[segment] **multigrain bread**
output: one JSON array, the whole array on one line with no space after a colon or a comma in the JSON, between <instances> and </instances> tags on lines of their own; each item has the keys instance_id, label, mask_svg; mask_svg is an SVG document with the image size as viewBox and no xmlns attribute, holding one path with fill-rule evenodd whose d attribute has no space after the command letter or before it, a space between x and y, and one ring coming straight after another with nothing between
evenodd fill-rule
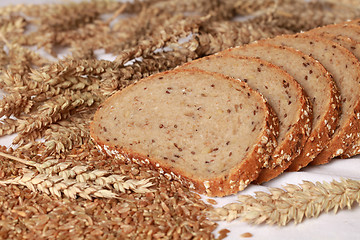
<instances>
[{"instance_id":1,"label":"multigrain bread","mask_svg":"<svg viewBox=\"0 0 360 240\"><path fill-rule=\"evenodd\" d=\"M360 42L360 26L356 25L352 25L347 23L340 23L338 24L328 25L321 27L313 29L307 32L309 34L314 34L322 36L329 35L341 36L345 36L350 38L356 41Z\"/></svg>"},{"instance_id":2,"label":"multigrain bread","mask_svg":"<svg viewBox=\"0 0 360 240\"><path fill-rule=\"evenodd\" d=\"M357 135L357 140L347 149L344 152L340 157L343 158L349 158L353 156L358 155L360 154L360 132L358 132ZM352 43L350 49L348 48L357 58L360 62L360 42L359 42L352 40Z\"/></svg>"},{"instance_id":3,"label":"multigrain bread","mask_svg":"<svg viewBox=\"0 0 360 240\"><path fill-rule=\"evenodd\" d=\"M339 44L350 51L356 57L359 59L360 55L360 42L354 40L346 36L337 36L330 34L326 34L328 35L321 35L320 37L328 39L335 42Z\"/></svg>"},{"instance_id":4,"label":"multigrain bread","mask_svg":"<svg viewBox=\"0 0 360 240\"><path fill-rule=\"evenodd\" d=\"M220 74L207 72L199 70L175 70L154 75L144 79L116 93L102 104L97 111L90 126L91 136L98 145L100 149L111 155L127 161L132 161L141 164L149 164L169 178L177 179L196 191L212 196L222 196L234 193L245 188L252 181L257 178L261 167L266 163L276 144L276 139L279 129L277 117L261 95L252 89L245 83Z\"/></svg>"},{"instance_id":5,"label":"multigrain bread","mask_svg":"<svg viewBox=\"0 0 360 240\"><path fill-rule=\"evenodd\" d=\"M308 139L299 156L293 160L288 169L290 171L297 171L301 168L307 166L325 147L330 140L333 133L336 128L340 112L340 99L338 91L334 81L331 76L321 64L313 58L301 52L289 47L272 45L263 41L250 44L223 51L219 54L228 55L257 57L267 61L280 67L290 74L303 87L311 102L313 109L313 115L312 130Z\"/></svg>"},{"instance_id":6,"label":"multigrain bread","mask_svg":"<svg viewBox=\"0 0 360 240\"><path fill-rule=\"evenodd\" d=\"M360 26L360 19L354 19L356 20L351 20L344 23L342 24L347 25L353 25Z\"/></svg>"},{"instance_id":7,"label":"multigrain bread","mask_svg":"<svg viewBox=\"0 0 360 240\"><path fill-rule=\"evenodd\" d=\"M337 35L332 33L329 33L325 34L321 34L321 37L326 38L335 42L336 42L347 49L359 60L360 60L360 42L358 42L346 36L346 32L344 35ZM340 158L349 158L356 155L360 154L360 132L355 133L357 134L356 138L353 143L352 142L348 148L344 150L344 153L340 155Z\"/></svg>"},{"instance_id":8,"label":"multigrain bread","mask_svg":"<svg viewBox=\"0 0 360 240\"><path fill-rule=\"evenodd\" d=\"M342 113L339 120L337 129L326 147L310 164L317 165L327 163L333 158L343 154L344 150L348 148L353 143L356 138L356 134L359 130L360 120L360 86L359 82L360 76L360 66L359 62L353 54L345 48L334 42L314 35L298 34L294 35L284 35L271 39L266 40L270 43L279 45L292 47L312 56L317 60L331 73L340 92Z\"/></svg>"},{"instance_id":9,"label":"multigrain bread","mask_svg":"<svg viewBox=\"0 0 360 240\"><path fill-rule=\"evenodd\" d=\"M282 173L300 153L311 130L311 121L312 111L308 99L300 85L287 73L278 67L268 62L256 58L232 56L228 55L215 55L206 57L193 61L182 66L181 68L195 68L220 73L235 78L240 79L248 83L250 87L260 92L267 100L277 115L279 119L280 130L278 140L278 146L274 151L269 162L269 166L265 166L261 171L259 176L254 182L259 184L270 180Z\"/></svg>"}]
</instances>

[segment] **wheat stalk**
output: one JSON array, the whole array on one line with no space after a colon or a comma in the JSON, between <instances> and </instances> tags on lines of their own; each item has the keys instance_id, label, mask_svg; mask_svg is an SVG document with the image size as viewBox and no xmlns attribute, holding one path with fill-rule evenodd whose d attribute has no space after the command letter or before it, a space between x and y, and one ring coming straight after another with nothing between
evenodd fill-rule
<instances>
[{"instance_id":1,"label":"wheat stalk","mask_svg":"<svg viewBox=\"0 0 360 240\"><path fill-rule=\"evenodd\" d=\"M339 210L347 207L349 210L355 202L360 203L360 181L349 179L342 179L339 181L333 180L332 182L314 183L306 181L299 185L288 184L282 188L270 188L270 193L262 192L256 192L254 197L247 195L238 195L238 202L228 204L223 207L214 209L209 212L210 218L214 220L222 220L231 221L235 219L240 218L244 221L255 224L267 223L268 224L277 224L283 226L292 221L296 224L301 222L306 218L312 218L317 217L322 213L326 213L332 210L335 213Z\"/></svg>"},{"instance_id":2,"label":"wheat stalk","mask_svg":"<svg viewBox=\"0 0 360 240\"><path fill-rule=\"evenodd\" d=\"M42 192L48 195L53 195L61 198L63 195L71 199L74 199L78 196L87 199L92 200L93 197L106 198L117 198L118 195L109 190L104 189L99 186L93 185L87 183L77 182L76 180L68 179L63 178L57 175L41 174L36 174L33 172L28 172L23 175L10 180L0 181L0 184L6 185L10 184L21 185L25 186L34 192Z\"/></svg>"},{"instance_id":3,"label":"wheat stalk","mask_svg":"<svg viewBox=\"0 0 360 240\"><path fill-rule=\"evenodd\" d=\"M1 152L0 151L0 156L16 161L29 166L35 167L39 173L39 175L30 170L23 175L10 180L0 181L0 184L6 185L11 184L21 185L25 186L34 192L40 191L49 195L53 195L60 198L62 195L73 199L79 196L83 198L91 200L92 197L109 198L118 198L117 194L112 191L124 193L128 190L138 193L146 193L152 191L148 188L155 184L149 181L153 178L138 180L131 179L125 180L126 176L113 174L104 170L97 170L89 171L89 166L85 165L76 165L72 162L60 162L55 159L49 159L43 163L37 163L33 161L29 161Z\"/></svg>"},{"instance_id":4,"label":"wheat stalk","mask_svg":"<svg viewBox=\"0 0 360 240\"><path fill-rule=\"evenodd\" d=\"M63 162L59 163L59 161L55 159L51 159L51 158L42 163L38 163L34 161L22 159L6 153L2 152L0 152L0 156L7 158L5 159L10 159L28 166L35 167L39 173L54 174L64 170L68 168L72 163L70 162Z\"/></svg>"}]
</instances>

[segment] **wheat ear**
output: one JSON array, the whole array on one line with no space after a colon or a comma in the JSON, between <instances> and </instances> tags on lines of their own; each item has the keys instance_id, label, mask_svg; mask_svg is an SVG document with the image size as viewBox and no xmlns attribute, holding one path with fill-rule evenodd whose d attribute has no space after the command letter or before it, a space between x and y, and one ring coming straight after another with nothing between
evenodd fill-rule
<instances>
[{"instance_id":1,"label":"wheat ear","mask_svg":"<svg viewBox=\"0 0 360 240\"><path fill-rule=\"evenodd\" d=\"M117 194L112 192L118 192L125 193L127 189L137 193L143 193L152 192L149 188L155 184L151 182L152 178L139 180L131 179L125 180L126 176L113 174L104 170L97 170L89 171L89 166L83 165L75 165L71 162L60 162L55 159L50 159L41 164L33 161L29 161L4 153L0 152L1 156L11 159L36 168L40 174L36 174L32 171L28 172L23 175L10 180L2 181L0 183L4 185L9 184L15 184L24 185L34 192L38 191L59 197L63 195L70 198L74 198L78 196L91 200L91 196L107 198L112 198L117 197Z\"/></svg>"},{"instance_id":2,"label":"wheat ear","mask_svg":"<svg viewBox=\"0 0 360 240\"><path fill-rule=\"evenodd\" d=\"M139 180L129 179L125 181L124 180L125 176L119 175L111 175L107 177L102 177L98 178L95 180L95 184L112 189L114 189L119 192L125 193L127 189L128 190L131 190L137 193L145 193L150 192L152 191L148 188L154 185L151 181L153 178Z\"/></svg>"},{"instance_id":3,"label":"wheat ear","mask_svg":"<svg viewBox=\"0 0 360 240\"><path fill-rule=\"evenodd\" d=\"M222 220L231 221L235 219L240 218L244 221L255 224L259 224L263 223L270 224L277 224L283 226L292 221L296 224L301 222L306 218L318 217L321 213L328 212L332 210L336 213L340 209L347 207L349 210L355 202L360 203L360 181L349 179L342 179L339 181L333 180L332 182L314 183L306 181L298 185L289 184L283 187L283 189L277 188L270 188L270 193L262 192L256 192L254 197L247 195L238 195L238 202L228 204L223 207L214 209L209 212L209 217L214 220Z\"/></svg>"},{"instance_id":4,"label":"wheat ear","mask_svg":"<svg viewBox=\"0 0 360 240\"><path fill-rule=\"evenodd\" d=\"M35 167L38 171L40 173L48 173L48 174L52 173L56 173L65 169L69 167L70 163L69 162L65 163L59 163L59 161L55 159L49 159L43 163L39 163L29 160L22 159L6 153L0 151L0 156L10 159L23 164L29 166Z\"/></svg>"},{"instance_id":5,"label":"wheat ear","mask_svg":"<svg viewBox=\"0 0 360 240\"><path fill-rule=\"evenodd\" d=\"M60 198L63 196L74 199L78 196L87 199L92 200L93 197L106 198L117 198L118 195L109 190L104 189L100 186L92 185L87 183L81 182L77 182L76 180L63 178L57 175L41 174L37 174L34 172L28 172L23 175L10 180L0 181L0 184L5 185L12 184L25 186L34 192L42 192L48 195L52 195L56 196Z\"/></svg>"}]
</instances>

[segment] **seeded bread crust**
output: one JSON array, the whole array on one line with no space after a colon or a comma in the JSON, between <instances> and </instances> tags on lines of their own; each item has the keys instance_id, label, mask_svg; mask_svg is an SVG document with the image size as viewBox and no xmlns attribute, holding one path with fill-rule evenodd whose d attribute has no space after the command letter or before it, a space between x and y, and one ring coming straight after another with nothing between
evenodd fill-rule
<instances>
[{"instance_id":1,"label":"seeded bread crust","mask_svg":"<svg viewBox=\"0 0 360 240\"><path fill-rule=\"evenodd\" d=\"M327 146L310 164L313 165L318 165L327 163L332 159L344 153L344 150L348 148L354 141L359 130L360 120L360 86L359 82L360 76L360 66L359 62L353 54L343 47L334 42L315 35L303 34L296 34L294 35L283 35L272 39L268 39L269 43L292 47L312 56L317 60L332 74L340 92L342 103L342 113L339 120L339 125ZM345 102L348 106L344 109Z\"/></svg>"},{"instance_id":2,"label":"seeded bread crust","mask_svg":"<svg viewBox=\"0 0 360 240\"><path fill-rule=\"evenodd\" d=\"M359 60L360 60L360 42L354 40L350 37L354 37L357 33L356 31L344 31L342 32L343 27L339 28L332 27L328 32L327 29L329 28L323 28L322 31L318 31L320 32L315 31L313 34L319 35L322 37L330 40L336 42L347 49ZM360 154L360 132L358 132L354 143L349 146L344 152L343 154L338 157L342 158L349 158L356 155ZM346 29L354 30L354 26ZM360 39L360 31L358 33L359 37L355 37ZM358 28L359 31L360 29L360 25L356 27Z\"/></svg>"},{"instance_id":3,"label":"seeded bread crust","mask_svg":"<svg viewBox=\"0 0 360 240\"><path fill-rule=\"evenodd\" d=\"M344 36L339 36L335 38L340 42L341 41L346 43L346 48L352 53L353 53L356 58L360 61L360 42L355 41L349 38L343 37ZM340 157L341 158L346 159L344 158L349 158L353 156L358 155L360 154L360 132L358 132L357 135L357 140L347 149L344 152ZM344 45L344 44L345 43L341 44Z\"/></svg>"},{"instance_id":4,"label":"seeded bread crust","mask_svg":"<svg viewBox=\"0 0 360 240\"><path fill-rule=\"evenodd\" d=\"M203 77L223 79L224 82L229 82L244 89L250 94L254 95L258 100L264 110L264 118L262 123L261 132L256 141L257 142L248 152L244 159L225 176L217 177L210 177L206 180L194 177L190 178L187 173L172 167L170 163L166 163L159 161L159 159L150 158L144 155L122 146L117 146L110 141L105 141L104 136L100 136L99 131L101 127L99 122L102 116L109 113L102 113L101 109L122 94L126 94L134 85L132 85L116 93L102 104L95 114L94 119L90 125L90 131L92 139L97 143L99 149L105 153L116 158L126 161L134 162L143 165L149 165L163 174L169 179L175 179L180 181L191 189L203 194L210 196L223 196L235 193L242 190L259 175L260 168L268 161L269 156L277 145L276 140L279 129L278 120L271 108L261 95L247 86L247 84L223 75L199 70L174 70L153 75L138 82L135 84L150 84L160 78L166 78L174 74L180 76L187 74L198 75ZM112 129L114 132L116 129Z\"/></svg>"},{"instance_id":5,"label":"seeded bread crust","mask_svg":"<svg viewBox=\"0 0 360 240\"><path fill-rule=\"evenodd\" d=\"M276 177L282 173L300 153L311 131L312 110L311 105L305 93L300 85L287 73L278 67L266 61L255 58L241 56L222 55L222 53L206 57L184 64L181 68L196 68L208 71L218 72L236 78L242 79L248 83L250 87L259 91L269 102L275 111L279 118L280 123L280 127L286 128L282 124L282 119L293 117L291 124L286 132L282 141L278 140L278 146L274 151L269 161L269 165L264 167L261 171L258 178L253 182L260 184ZM289 83L296 91L296 96L292 96L291 101L297 101L296 112L293 116L286 112L284 117L275 109L279 109L279 102L286 100L274 95L272 91L268 89L266 85L276 85L286 89ZM276 76L279 78L269 78L269 76ZM267 75L265 77L263 73L265 70ZM278 104L276 106L271 104Z\"/></svg>"},{"instance_id":6,"label":"seeded bread crust","mask_svg":"<svg viewBox=\"0 0 360 240\"><path fill-rule=\"evenodd\" d=\"M275 65L279 66L293 76L296 81L300 83L309 97L313 107L313 112L314 118L311 133L299 156L294 159L287 170L292 171L297 171L306 166L325 148L336 128L340 112L340 96L334 81L331 76L321 64L313 58L301 52L289 47L272 45L263 40L258 42L226 50L220 53L226 55L245 56L256 57L270 62ZM321 98L326 98L327 103L317 103ZM322 87L316 93L313 89L319 86Z\"/></svg>"}]
</instances>

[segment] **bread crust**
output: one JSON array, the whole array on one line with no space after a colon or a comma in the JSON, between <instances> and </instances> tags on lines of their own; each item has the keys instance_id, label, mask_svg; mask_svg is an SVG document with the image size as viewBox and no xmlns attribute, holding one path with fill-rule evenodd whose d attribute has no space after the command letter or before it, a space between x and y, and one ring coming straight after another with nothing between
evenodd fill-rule
<instances>
[{"instance_id":1,"label":"bread crust","mask_svg":"<svg viewBox=\"0 0 360 240\"><path fill-rule=\"evenodd\" d=\"M339 130L338 134L334 136L331 140L330 144L328 144L324 150L309 164L314 165L318 165L325 164L331 161L335 157L343 155L345 149L349 148L353 143L356 137L359 130L360 113L360 106L358 105L354 108L354 112L356 112L356 115L353 115L351 118L343 128Z\"/></svg>"},{"instance_id":2,"label":"bread crust","mask_svg":"<svg viewBox=\"0 0 360 240\"><path fill-rule=\"evenodd\" d=\"M210 196L223 196L235 193L242 190L259 175L260 168L268 161L269 156L277 145L276 140L279 130L278 120L271 108L262 96L255 91L249 88L252 93L258 95L261 100L265 110L265 118L263 124L263 129L260 136L258 136L257 142L248 153L238 166L232 169L226 176L216 177L209 179L197 179L194 177L190 177L185 173L178 169L171 168L170 164L161 163L159 160L145 156L126 148L107 143L106 145L95 132L96 122L99 117L99 111L95 112L94 119L90 125L90 133L93 140L101 151L113 157L126 161L134 162L143 165L148 165L166 176L169 180L174 179L180 181L191 189L203 194ZM173 70L153 75L139 81L150 81L157 76L165 77L169 74L176 74L183 71L198 72L205 72L200 70ZM206 72L208 74L221 77L234 82L239 83L239 81L220 74ZM110 98L115 98L117 94L122 94L133 86L130 86L116 93L111 97L105 101L102 105L106 104ZM247 86L244 82L240 84Z\"/></svg>"},{"instance_id":3,"label":"bread crust","mask_svg":"<svg viewBox=\"0 0 360 240\"><path fill-rule=\"evenodd\" d=\"M350 158L352 157L360 154L360 133L357 133L357 136L358 140L350 146L344 151L344 153L339 156L342 159Z\"/></svg>"},{"instance_id":4,"label":"bread crust","mask_svg":"<svg viewBox=\"0 0 360 240\"><path fill-rule=\"evenodd\" d=\"M328 144L324 149L310 164L312 165L316 165L328 163L331 159L342 154L346 148L347 148L351 145L355 138L360 125L360 121L356 121L357 117L356 117L359 112L360 98L351 105L351 110L346 111L347 115L349 113L343 121L345 121L342 125L340 129L338 128L335 132L333 136ZM306 40L311 46L314 42L318 42L322 44L325 44L330 47L327 49L338 49L335 51L341 51L343 58L349 61L348 63L355 69L359 69L359 71L353 72L359 75L354 79L354 83L357 84L356 78L360 79L360 67L359 63L355 56L349 51L338 44L334 42L320 37L315 35L311 35L307 33L303 34L288 35L284 35L277 37L273 39L269 39L270 43L274 43L278 45L283 45L297 48L295 40L293 39L305 39L300 41L302 42ZM340 95L343 90L339 87ZM341 64L345 67L345 65L342 61ZM335 79L335 81L340 81L340 79ZM308 48L306 51L310 51ZM308 52L305 53L309 54ZM343 115L339 116L342 117Z\"/></svg>"},{"instance_id":5,"label":"bread crust","mask_svg":"<svg viewBox=\"0 0 360 240\"><path fill-rule=\"evenodd\" d=\"M329 92L329 101L327 106L324 106L327 110L323 113L318 121L316 128L312 130L309 137L304 146L299 156L294 159L286 170L291 171L297 171L303 167L307 166L321 151L329 141L336 128L340 111L340 99L338 90L332 77L322 65L318 61L302 52L289 47L273 45L266 42L266 40L262 40L250 44L229 49L222 52L221 54L227 54L239 56L243 55L257 57L261 59L270 61L268 55L271 55L273 50L277 54L282 51L288 62L293 56L296 59L301 59L300 67L304 67L302 62L310 63L313 68L316 68L316 74L321 73L322 78L327 84ZM286 63L279 63L279 66L286 70L294 65L289 66L285 66ZM304 80L295 78L301 85L305 81L309 81L308 79ZM251 52L251 49L255 49L261 50L261 55L259 51ZM263 48L268 48L269 52L263 52ZM273 60L271 62L277 66L278 62ZM304 89L306 93L306 88L304 88ZM289 72L290 76L291 72Z\"/></svg>"},{"instance_id":6,"label":"bread crust","mask_svg":"<svg viewBox=\"0 0 360 240\"><path fill-rule=\"evenodd\" d=\"M320 123L318 127L312 131L309 137L306 142L302 151L298 157L294 160L287 170L290 171L298 171L311 163L326 147L331 140L334 133L337 127L337 125L341 111L341 106L338 89L335 84L332 84L331 91L331 104Z\"/></svg>"},{"instance_id":7,"label":"bread crust","mask_svg":"<svg viewBox=\"0 0 360 240\"><path fill-rule=\"evenodd\" d=\"M282 147L275 150L274 153L269 161L269 166L261 169L259 176L254 181L254 183L259 184L269 181L278 176L285 171L300 154L309 136L311 131L312 119L312 113L311 104L303 89L301 89L302 93L300 100L302 106L300 112L298 120L293 124L291 128L287 133L285 139L282 143Z\"/></svg>"},{"instance_id":8,"label":"bread crust","mask_svg":"<svg viewBox=\"0 0 360 240\"><path fill-rule=\"evenodd\" d=\"M337 134L333 136L331 140L324 150L309 164L313 165L319 165L329 163L333 158L338 157L343 157L346 150L352 147L359 137L360 125L360 99L358 99L353 109L353 114L345 125L340 129L339 129ZM342 47L344 53L346 53L348 59L355 65L358 70L358 74L357 79L360 80L360 63L358 59L348 50L346 48ZM331 43L335 43L335 42L330 40L332 36L319 36L323 39L328 39ZM313 34L308 35L311 36L317 36L319 35ZM336 46L342 46L336 42Z\"/></svg>"},{"instance_id":9,"label":"bread crust","mask_svg":"<svg viewBox=\"0 0 360 240\"><path fill-rule=\"evenodd\" d=\"M358 35L358 39L360 39L360 25L351 25L354 23L360 23L360 20L356 20L353 22L349 22L343 23L327 26L315 30L318 31L311 31L312 34L315 34L328 39L334 41L338 43L347 49L351 52L356 56L359 61L360 59L360 54L359 52L360 42L353 40L354 35ZM356 155L360 154L360 133L357 133L357 137L355 138L355 142L350 145L344 152L344 153L340 155L340 158L349 158ZM349 35L348 31L341 33L343 29L344 24L349 29L358 30L358 34L354 31ZM337 33L330 31L326 31L332 28L338 30ZM337 35L341 34L343 35Z\"/></svg>"}]
</instances>

